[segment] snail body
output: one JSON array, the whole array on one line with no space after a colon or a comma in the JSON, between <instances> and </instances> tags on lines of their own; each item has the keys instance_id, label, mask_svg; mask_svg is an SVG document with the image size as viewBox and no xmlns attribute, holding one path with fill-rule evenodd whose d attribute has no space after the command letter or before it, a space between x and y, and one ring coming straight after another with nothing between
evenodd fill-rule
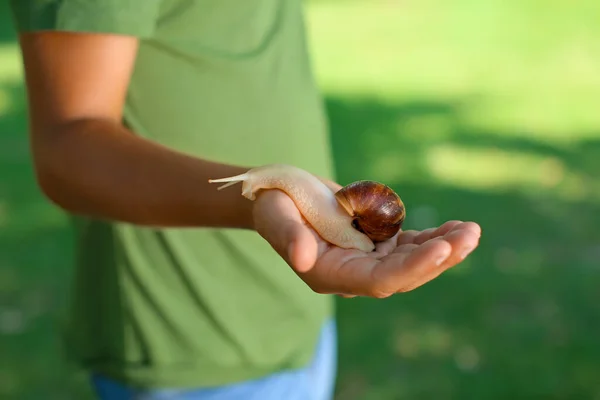
<instances>
[{"instance_id":1,"label":"snail body","mask_svg":"<svg viewBox=\"0 0 600 400\"><path fill-rule=\"evenodd\" d=\"M210 183L226 183L218 188L218 191L242 181L242 195L252 201L256 199L256 194L259 190L270 189L279 189L290 197L306 220L323 239L341 248L356 249L366 252L374 251L376 242L383 241L393 236L399 231L405 216L404 206L399 196L388 187L377 182L369 181L358 181L346 186L335 193L321 180L303 169L284 164L271 164L250 169L241 175L209 180Z\"/></svg>"}]
</instances>

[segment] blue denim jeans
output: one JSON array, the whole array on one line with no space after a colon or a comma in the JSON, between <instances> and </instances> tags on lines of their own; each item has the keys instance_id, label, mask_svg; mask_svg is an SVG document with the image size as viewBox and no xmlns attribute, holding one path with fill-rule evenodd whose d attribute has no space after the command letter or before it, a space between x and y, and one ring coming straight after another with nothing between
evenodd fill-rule
<instances>
[{"instance_id":1,"label":"blue denim jeans","mask_svg":"<svg viewBox=\"0 0 600 400\"><path fill-rule=\"evenodd\" d=\"M314 358L308 366L302 369L280 372L258 379L224 386L194 389L174 389L138 390L127 387L101 376L92 375L92 383L99 399L106 400L235 400L332 400L334 391L337 367L337 335L335 321L329 320L323 327Z\"/></svg>"}]
</instances>

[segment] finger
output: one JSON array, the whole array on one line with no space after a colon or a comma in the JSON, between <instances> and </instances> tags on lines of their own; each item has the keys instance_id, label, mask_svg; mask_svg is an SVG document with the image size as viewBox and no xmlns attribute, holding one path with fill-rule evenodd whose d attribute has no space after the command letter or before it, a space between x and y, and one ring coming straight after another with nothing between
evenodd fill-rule
<instances>
[{"instance_id":1,"label":"finger","mask_svg":"<svg viewBox=\"0 0 600 400\"><path fill-rule=\"evenodd\" d=\"M394 249L393 253L400 253L405 254L410 253L414 250L420 247L416 244L405 244L399 246Z\"/></svg>"},{"instance_id":2,"label":"finger","mask_svg":"<svg viewBox=\"0 0 600 400\"><path fill-rule=\"evenodd\" d=\"M374 257L376 258L380 258L385 256L392 252L397 246L396 242L397 238L396 239L395 237L390 239L383 242L376 243L376 247L374 252L369 253L369 255Z\"/></svg>"},{"instance_id":3,"label":"finger","mask_svg":"<svg viewBox=\"0 0 600 400\"><path fill-rule=\"evenodd\" d=\"M326 293L350 296L367 295L368 288L372 283L371 271L374 265L379 262L375 257L371 257L360 251L343 249L335 247L331 247L328 251L317 260L317 263L313 269L307 273L301 275L302 279L314 290L320 293Z\"/></svg>"},{"instance_id":4,"label":"finger","mask_svg":"<svg viewBox=\"0 0 600 400\"><path fill-rule=\"evenodd\" d=\"M424 230L417 235L414 239L414 243L418 244L422 244L431 239L437 237L442 236L454 228L462 223L462 221L455 220L451 220L446 222L440 226L436 228L431 228Z\"/></svg>"},{"instance_id":5,"label":"finger","mask_svg":"<svg viewBox=\"0 0 600 400\"><path fill-rule=\"evenodd\" d=\"M451 231L462 230L466 230L470 231L474 233L478 236L480 236L482 232L480 225L474 222L463 222L452 227ZM449 232L444 233L445 234Z\"/></svg>"},{"instance_id":6,"label":"finger","mask_svg":"<svg viewBox=\"0 0 600 400\"><path fill-rule=\"evenodd\" d=\"M399 245L411 243L421 244L435 237L443 236L443 235L462 223L461 221L456 220L452 220L446 222L440 226L436 228L434 227L423 230L424 231L408 230L403 232L399 235L397 243Z\"/></svg>"},{"instance_id":7,"label":"finger","mask_svg":"<svg viewBox=\"0 0 600 400\"><path fill-rule=\"evenodd\" d=\"M410 291L438 277L444 272L460 263L478 246L479 236L473 226L464 226L462 230L453 230L444 235L444 240L448 242L452 247L452 251L448 258L438 267L433 269L430 273L417 280L411 285L403 289L402 291Z\"/></svg>"},{"instance_id":8,"label":"finger","mask_svg":"<svg viewBox=\"0 0 600 400\"><path fill-rule=\"evenodd\" d=\"M414 243L415 237L419 235L420 232L415 230L409 230L401 232L397 239L397 245L401 245L405 244Z\"/></svg>"},{"instance_id":9,"label":"finger","mask_svg":"<svg viewBox=\"0 0 600 400\"><path fill-rule=\"evenodd\" d=\"M444 240L451 244L452 248L452 253L445 262L448 266L448 267L453 266L461 262L478 246L480 235L471 227L466 226L464 229L454 230L444 235Z\"/></svg>"},{"instance_id":10,"label":"finger","mask_svg":"<svg viewBox=\"0 0 600 400\"><path fill-rule=\"evenodd\" d=\"M309 271L315 264L320 253L319 244L315 236L307 226L299 223L289 221L283 235L287 248L287 256L288 262L294 270L301 273Z\"/></svg>"},{"instance_id":11,"label":"finger","mask_svg":"<svg viewBox=\"0 0 600 400\"><path fill-rule=\"evenodd\" d=\"M459 226L460 226L466 223L459 220L450 220L439 226L435 233L435 235L442 236L447 233Z\"/></svg>"},{"instance_id":12,"label":"finger","mask_svg":"<svg viewBox=\"0 0 600 400\"><path fill-rule=\"evenodd\" d=\"M395 252L384 258L375 268L373 272L374 278L383 290L392 293L400 291L407 287L411 287L416 282L422 281L424 277L428 276L446 261L452 251L451 244L442 239L434 239L424 244L414 248L409 252Z\"/></svg>"}]
</instances>

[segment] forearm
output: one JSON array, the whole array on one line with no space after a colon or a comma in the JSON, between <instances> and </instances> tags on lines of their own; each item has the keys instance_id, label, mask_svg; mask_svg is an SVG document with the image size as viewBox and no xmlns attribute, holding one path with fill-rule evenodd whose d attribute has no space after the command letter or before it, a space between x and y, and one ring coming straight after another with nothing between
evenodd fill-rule
<instances>
[{"instance_id":1,"label":"forearm","mask_svg":"<svg viewBox=\"0 0 600 400\"><path fill-rule=\"evenodd\" d=\"M135 135L118 123L107 120L84 120L44 129L49 131L35 137L44 138L33 142L38 179L45 194L60 207L72 213L142 225L164 227L226 227L252 229L252 203L241 195L239 190L217 191L215 186L208 183L208 179L234 175L247 171L246 167L225 165L195 158L175 151Z\"/></svg>"}]
</instances>

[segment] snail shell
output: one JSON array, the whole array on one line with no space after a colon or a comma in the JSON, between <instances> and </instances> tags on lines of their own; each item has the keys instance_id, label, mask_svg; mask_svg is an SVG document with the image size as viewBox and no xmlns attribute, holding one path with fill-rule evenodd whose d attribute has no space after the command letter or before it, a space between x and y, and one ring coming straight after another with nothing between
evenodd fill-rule
<instances>
[{"instance_id":1,"label":"snail shell","mask_svg":"<svg viewBox=\"0 0 600 400\"><path fill-rule=\"evenodd\" d=\"M389 187L381 183L375 181L361 180L350 184L344 187L334 194L340 204L353 218L353 224L354 228L367 235L372 241L377 242L384 241L392 237L400 230L405 218L405 207L400 197Z\"/></svg>"}]
</instances>

